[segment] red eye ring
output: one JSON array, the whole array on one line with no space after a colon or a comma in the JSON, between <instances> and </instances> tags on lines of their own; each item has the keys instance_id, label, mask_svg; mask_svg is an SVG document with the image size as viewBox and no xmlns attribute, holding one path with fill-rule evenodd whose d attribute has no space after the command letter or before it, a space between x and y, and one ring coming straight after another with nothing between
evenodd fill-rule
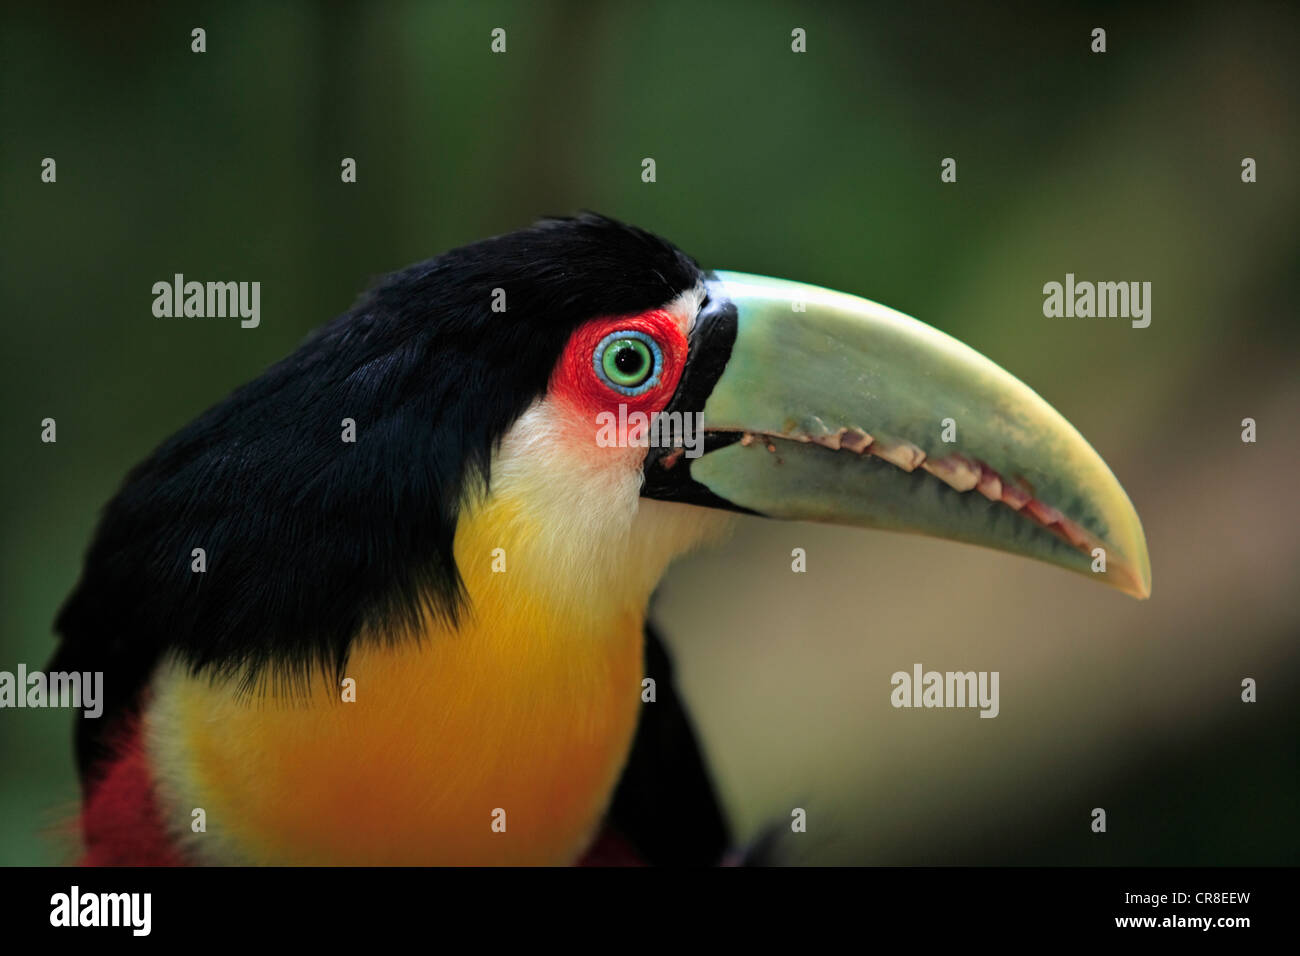
<instances>
[{"instance_id":1,"label":"red eye ring","mask_svg":"<svg viewBox=\"0 0 1300 956\"><path fill-rule=\"evenodd\" d=\"M550 389L552 395L577 406L585 412L616 411L621 403L630 409L648 412L663 409L677 387L687 354L687 339L674 316L665 310L657 309L633 316L599 318L584 324L573 333L552 375ZM636 394L619 393L597 373L593 359L600 344L613 333L626 332L637 338L647 337L657 345L660 358L656 383Z\"/></svg>"}]
</instances>

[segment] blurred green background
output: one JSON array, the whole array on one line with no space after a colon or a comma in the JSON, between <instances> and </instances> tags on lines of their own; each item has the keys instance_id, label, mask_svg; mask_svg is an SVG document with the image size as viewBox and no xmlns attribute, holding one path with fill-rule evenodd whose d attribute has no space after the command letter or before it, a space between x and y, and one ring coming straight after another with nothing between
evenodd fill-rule
<instances>
[{"instance_id":1,"label":"blurred green background","mask_svg":"<svg viewBox=\"0 0 1300 956\"><path fill-rule=\"evenodd\" d=\"M0 35L0 448L0 670L43 666L52 649L51 620L74 581L97 514L128 468L176 428L296 346L308 330L345 309L376 275L547 214L592 208L660 232L707 265L795 278L875 298L956 335L1033 386L1072 421L1114 468L1143 517L1152 554L1154 597L1142 604L1055 569L958 545L892 535L746 519L730 544L679 563L656 601L724 798L743 839L805 807L810 832L783 840L786 859L809 862L910 863L1250 864L1299 862L1297 445L1300 108L1299 16L1294 5L1027 8L787 3L366 3L41 4L5 9ZM67 711L0 710L0 863L31 864L66 858L57 830L76 801ZM154 319L151 285L174 275L262 282L262 327ZM888 675L912 666L1001 671L1001 716L890 708ZM1041 286L1065 276L1153 282L1151 325L1140 332L1121 320L1043 318ZM1092 27L1108 29L1108 53L1088 52ZM1259 681L1259 703L1239 702L1241 678ZM940 184L941 158L957 158L958 183ZM42 418L58 419L58 444L39 442ZM808 574L789 573L794 546L808 550ZM342 157L357 158L359 182L340 183ZM1258 444L1239 441L1244 416L1259 421ZM1258 160L1258 184L1240 182L1242 157ZM1090 810L1108 810L1107 834L1090 833ZM45 156L58 160L57 185L39 182ZM492 28L507 29L507 54L489 52ZM207 53L189 52L194 26L207 29ZM656 159L658 182L641 183L641 158ZM792 28L807 30L807 53L790 52Z\"/></svg>"}]
</instances>

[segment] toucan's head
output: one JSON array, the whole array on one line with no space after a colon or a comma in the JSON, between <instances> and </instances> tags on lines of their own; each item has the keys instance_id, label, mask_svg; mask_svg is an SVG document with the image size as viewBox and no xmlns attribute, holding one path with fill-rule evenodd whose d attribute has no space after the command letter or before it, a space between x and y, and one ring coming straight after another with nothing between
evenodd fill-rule
<instances>
[{"instance_id":1,"label":"toucan's head","mask_svg":"<svg viewBox=\"0 0 1300 956\"><path fill-rule=\"evenodd\" d=\"M494 352L520 327L539 337L530 354L493 364L499 375L513 376L520 360L536 363L491 466L493 486L568 532L567 542L600 556L594 567L625 576L641 557L648 575L656 579L665 560L711 531L717 523L697 507L927 534L1017 553L1087 574L1140 598L1150 593L1150 568L1142 529L1130 500L1104 462L1072 426L1027 386L963 344L909 317L866 300L798 283L729 272L705 272L662 240L601 217L552 221L498 241L519 246L522 271L491 279L506 291L507 311L485 322L479 348ZM549 280L569 288L538 314L536 299ZM557 564L578 569L587 565L560 547L553 555Z\"/></svg>"},{"instance_id":2,"label":"toucan's head","mask_svg":"<svg viewBox=\"0 0 1300 956\"><path fill-rule=\"evenodd\" d=\"M270 664L281 677L343 664L357 635L435 616L454 622L497 579L513 585L499 600L624 606L639 613L665 564L737 512L917 532L1022 554L1088 574L1141 598L1150 592L1147 550L1138 517L1114 475L1077 431L1029 388L974 351L920 322L863 299L796 283L729 272L708 272L664 240L603 217L556 219L454 250L390 277L291 355L196 419L136 468L106 510L80 582L57 625L84 653L133 660L142 681L159 655L176 651L195 668L254 675ZM190 550L202 546L213 574L191 574ZM130 647L98 642L103 634L131 635ZM509 576L492 577L499 556ZM339 439L348 420L356 440Z\"/></svg>"}]
</instances>

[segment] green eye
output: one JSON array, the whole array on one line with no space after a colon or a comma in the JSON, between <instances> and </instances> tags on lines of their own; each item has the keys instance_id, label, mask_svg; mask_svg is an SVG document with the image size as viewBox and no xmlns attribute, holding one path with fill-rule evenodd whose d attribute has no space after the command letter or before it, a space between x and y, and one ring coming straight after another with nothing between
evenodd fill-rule
<instances>
[{"instance_id":1,"label":"green eye","mask_svg":"<svg viewBox=\"0 0 1300 956\"><path fill-rule=\"evenodd\" d=\"M652 370L653 359L649 349L643 342L635 339L622 339L612 343L605 349L602 360L602 366L607 376L616 384L628 387L635 387L648 378Z\"/></svg>"},{"instance_id":2,"label":"green eye","mask_svg":"<svg viewBox=\"0 0 1300 956\"><path fill-rule=\"evenodd\" d=\"M649 336L638 331L629 330L614 332L606 336L598 345L593 356L593 365L598 376L608 385L619 393L630 396L640 394L657 384L662 367L662 353L657 343Z\"/></svg>"}]
</instances>

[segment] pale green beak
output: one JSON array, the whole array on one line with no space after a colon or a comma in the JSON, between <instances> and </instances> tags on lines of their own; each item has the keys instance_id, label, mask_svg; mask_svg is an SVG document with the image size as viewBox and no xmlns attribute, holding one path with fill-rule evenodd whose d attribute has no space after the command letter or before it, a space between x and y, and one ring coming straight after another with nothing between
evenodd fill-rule
<instances>
[{"instance_id":1,"label":"pale green beak","mask_svg":"<svg viewBox=\"0 0 1300 956\"><path fill-rule=\"evenodd\" d=\"M728 357L702 407L704 430L711 436L707 453L685 461L691 480L725 503L775 518L829 522L930 535L1028 556L1094 577L1140 599L1150 595L1151 573L1143 529L1132 503L1107 465L1072 425L1026 385L962 343L908 316L863 299L804 284L739 273L718 272L709 281L710 301L734 303L735 334Z\"/></svg>"}]
</instances>

